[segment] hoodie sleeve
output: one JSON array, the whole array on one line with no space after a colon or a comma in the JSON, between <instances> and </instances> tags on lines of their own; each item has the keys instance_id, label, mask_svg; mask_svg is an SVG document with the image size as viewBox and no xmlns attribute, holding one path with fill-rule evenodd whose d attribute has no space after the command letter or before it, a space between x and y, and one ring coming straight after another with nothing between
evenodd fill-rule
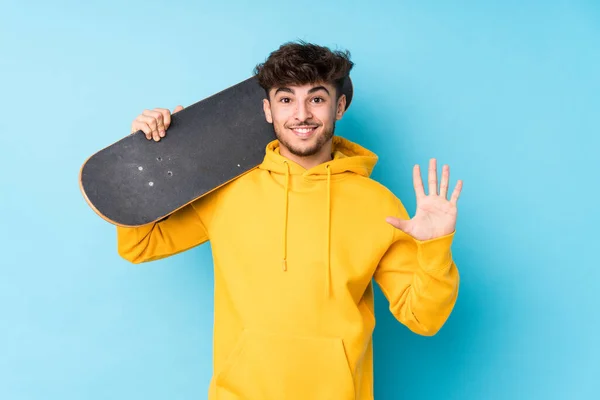
<instances>
[{"instance_id":1,"label":"hoodie sleeve","mask_svg":"<svg viewBox=\"0 0 600 400\"><path fill-rule=\"evenodd\" d=\"M157 260L171 256L187 250L209 241L208 227L216 207L216 197L214 192L181 208L160 221L138 227L126 227L116 226L118 255L135 264Z\"/></svg>"},{"instance_id":2,"label":"hoodie sleeve","mask_svg":"<svg viewBox=\"0 0 600 400\"><path fill-rule=\"evenodd\" d=\"M459 285L459 273L455 263L452 258L451 247L455 232L438 238L424 241L417 240L398 229L391 227L393 231L392 241L377 268L374 275L375 280L390 303L390 310L395 317L412 331L425 336L433 336L439 331L446 321L454 307L457 298ZM399 212L398 218L410 219L401 201L397 200Z\"/></svg>"}]
</instances>

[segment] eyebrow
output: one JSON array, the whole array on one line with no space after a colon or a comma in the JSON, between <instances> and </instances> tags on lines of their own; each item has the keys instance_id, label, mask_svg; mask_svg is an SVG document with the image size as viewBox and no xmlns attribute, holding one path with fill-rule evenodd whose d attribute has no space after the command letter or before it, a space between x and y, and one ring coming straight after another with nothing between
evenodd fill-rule
<instances>
[{"instance_id":1,"label":"eyebrow","mask_svg":"<svg viewBox=\"0 0 600 400\"><path fill-rule=\"evenodd\" d=\"M329 91L323 86L317 86L312 88L307 92L310 94L316 92L320 90L324 90L328 95L330 95ZM276 91L274 95L276 95L280 92L285 92L293 94L295 94L293 90L291 88L287 87L281 87L276 90Z\"/></svg>"}]
</instances>

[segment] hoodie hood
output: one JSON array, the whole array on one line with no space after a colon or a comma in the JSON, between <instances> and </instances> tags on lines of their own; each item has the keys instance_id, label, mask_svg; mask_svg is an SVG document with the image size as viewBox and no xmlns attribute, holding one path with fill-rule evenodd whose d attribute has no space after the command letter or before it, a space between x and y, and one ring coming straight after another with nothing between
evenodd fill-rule
<instances>
[{"instance_id":1,"label":"hoodie hood","mask_svg":"<svg viewBox=\"0 0 600 400\"><path fill-rule=\"evenodd\" d=\"M327 196L323 200L323 205L327 210L326 230L323 234L326 244L326 267L325 271L326 277L326 296L330 296L331 266L330 268L331 250L330 246L331 240L331 198L332 192L331 183L337 176L350 173L365 177L369 177L378 160L376 154L359 145L341 137L336 136L332 137L332 160L316 166L308 170L280 154L280 145L278 140L274 140L267 145L264 159L259 168L275 174L285 175L282 203L285 218L282 222L282 270L287 272L287 250L288 214L290 183L290 177L298 177L305 180L320 181L327 185Z\"/></svg>"},{"instance_id":2,"label":"hoodie hood","mask_svg":"<svg viewBox=\"0 0 600 400\"><path fill-rule=\"evenodd\" d=\"M280 153L280 145L278 140L274 140L267 145L265 157L259 168L276 173L285 174L289 172L290 175L301 175L309 179L326 179L330 175L334 175L349 172L355 173L365 177L369 177L378 160L378 158L376 154L359 145L339 136L332 137L332 151L333 155L332 160L321 164L308 170L294 162L284 157Z\"/></svg>"}]
</instances>

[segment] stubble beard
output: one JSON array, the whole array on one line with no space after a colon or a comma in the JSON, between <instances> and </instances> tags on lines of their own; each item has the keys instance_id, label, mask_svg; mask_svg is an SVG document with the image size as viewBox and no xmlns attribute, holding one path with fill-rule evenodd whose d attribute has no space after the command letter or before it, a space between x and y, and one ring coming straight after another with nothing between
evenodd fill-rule
<instances>
[{"instance_id":1,"label":"stubble beard","mask_svg":"<svg viewBox=\"0 0 600 400\"><path fill-rule=\"evenodd\" d=\"M286 140L283 134L279 130L275 125L274 127L275 134L281 146L283 146L292 154L299 157L307 157L312 156L318 153L329 140L334 136L335 128L335 121L331 128L324 131L316 137L316 142L311 146L307 148L302 148L294 146ZM285 127L282 129L286 129Z\"/></svg>"}]
</instances>

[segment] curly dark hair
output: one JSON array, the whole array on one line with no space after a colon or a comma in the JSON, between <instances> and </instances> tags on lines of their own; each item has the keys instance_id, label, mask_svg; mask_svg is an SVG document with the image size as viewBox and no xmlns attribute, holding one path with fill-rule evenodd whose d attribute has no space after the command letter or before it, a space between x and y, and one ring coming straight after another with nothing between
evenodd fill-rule
<instances>
[{"instance_id":1,"label":"curly dark hair","mask_svg":"<svg viewBox=\"0 0 600 400\"><path fill-rule=\"evenodd\" d=\"M338 100L341 94L344 83L354 65L350 58L350 51L333 51L326 47L302 41L284 43L276 50L271 53L264 63L259 64L255 67L254 72L260 85L265 91L268 99L270 89L287 85L299 85L323 82L331 84L335 86Z\"/></svg>"}]
</instances>

